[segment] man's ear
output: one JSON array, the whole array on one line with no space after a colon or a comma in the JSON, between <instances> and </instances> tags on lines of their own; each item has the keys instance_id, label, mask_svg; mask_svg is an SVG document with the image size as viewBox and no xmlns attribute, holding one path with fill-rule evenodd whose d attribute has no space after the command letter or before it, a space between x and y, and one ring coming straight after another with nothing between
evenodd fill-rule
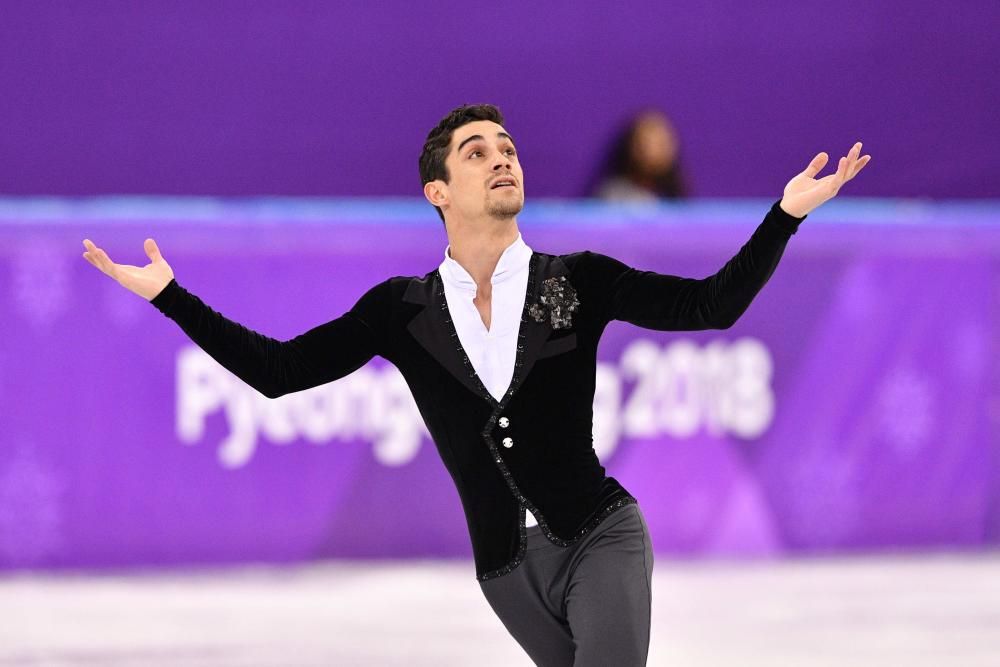
<instances>
[{"instance_id":1,"label":"man's ear","mask_svg":"<svg viewBox=\"0 0 1000 667\"><path fill-rule=\"evenodd\" d=\"M448 186L443 180L438 179L429 182L424 185L423 191L426 199L434 206L440 207L448 202Z\"/></svg>"}]
</instances>

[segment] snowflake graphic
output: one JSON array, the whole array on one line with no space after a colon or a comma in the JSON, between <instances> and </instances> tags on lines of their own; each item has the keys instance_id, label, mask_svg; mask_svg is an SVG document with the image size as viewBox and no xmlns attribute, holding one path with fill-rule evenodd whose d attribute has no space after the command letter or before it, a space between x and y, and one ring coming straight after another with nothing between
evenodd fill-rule
<instances>
[{"instance_id":1,"label":"snowflake graphic","mask_svg":"<svg viewBox=\"0 0 1000 667\"><path fill-rule=\"evenodd\" d=\"M911 368L897 368L888 374L880 385L876 395L876 406L879 413L879 432L898 453L912 457L927 442L935 422L934 405L934 387L927 375Z\"/></svg>"},{"instance_id":2,"label":"snowflake graphic","mask_svg":"<svg viewBox=\"0 0 1000 667\"><path fill-rule=\"evenodd\" d=\"M29 566L37 564L60 548L64 541L62 529L63 520L62 499L64 482L54 470L40 461L26 448L22 449L0 469L0 559L15 566Z\"/></svg>"},{"instance_id":3,"label":"snowflake graphic","mask_svg":"<svg viewBox=\"0 0 1000 667\"><path fill-rule=\"evenodd\" d=\"M49 326L66 310L70 296L68 256L60 250L58 241L37 237L20 244L14 257L11 286L14 303L28 321L38 326Z\"/></svg>"}]
</instances>

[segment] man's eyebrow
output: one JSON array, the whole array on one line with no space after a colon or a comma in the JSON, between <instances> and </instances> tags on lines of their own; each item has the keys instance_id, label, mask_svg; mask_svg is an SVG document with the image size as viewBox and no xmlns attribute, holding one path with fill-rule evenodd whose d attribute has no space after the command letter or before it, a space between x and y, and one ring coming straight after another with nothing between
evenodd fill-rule
<instances>
[{"instance_id":1,"label":"man's eyebrow","mask_svg":"<svg viewBox=\"0 0 1000 667\"><path fill-rule=\"evenodd\" d=\"M467 143L474 140L482 140L485 138L481 135L476 134L466 138L460 143L455 152L460 152L463 146ZM515 143L514 142L513 138L508 134L504 132L498 132L497 136L501 138L505 138L511 141L511 143Z\"/></svg>"}]
</instances>

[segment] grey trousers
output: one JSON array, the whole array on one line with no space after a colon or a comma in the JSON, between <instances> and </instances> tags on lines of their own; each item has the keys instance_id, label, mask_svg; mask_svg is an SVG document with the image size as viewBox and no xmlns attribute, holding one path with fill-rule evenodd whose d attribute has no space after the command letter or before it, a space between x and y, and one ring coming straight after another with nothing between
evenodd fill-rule
<instances>
[{"instance_id":1,"label":"grey trousers","mask_svg":"<svg viewBox=\"0 0 1000 667\"><path fill-rule=\"evenodd\" d=\"M539 667L636 667L645 665L649 647L653 556L647 525L637 504L629 504L618 509L578 542L569 547L561 547L549 541L538 526L528 527L525 559L510 573L479 583L485 597L508 631Z\"/></svg>"}]
</instances>

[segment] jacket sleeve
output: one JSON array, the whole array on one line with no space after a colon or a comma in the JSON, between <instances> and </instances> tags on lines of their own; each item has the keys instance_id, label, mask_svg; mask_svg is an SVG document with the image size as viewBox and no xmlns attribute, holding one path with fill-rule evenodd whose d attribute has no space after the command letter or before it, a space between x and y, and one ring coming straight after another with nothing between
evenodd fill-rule
<instances>
[{"instance_id":1,"label":"jacket sleeve","mask_svg":"<svg viewBox=\"0 0 1000 667\"><path fill-rule=\"evenodd\" d=\"M746 310L773 273L789 239L807 215L800 218L789 215L780 208L779 201L775 202L751 237L734 256L715 274L703 279L687 278L635 269L611 257L589 252L591 279L602 293L601 305L605 321L622 320L652 330L688 330L725 329L731 327Z\"/></svg>"},{"instance_id":2,"label":"jacket sleeve","mask_svg":"<svg viewBox=\"0 0 1000 667\"><path fill-rule=\"evenodd\" d=\"M362 366L377 354L382 354L388 320L390 287L389 279L369 289L351 309L339 317L309 330L289 340L280 341L253 331L223 316L173 280L150 302L167 317L175 321L192 341L228 370L265 396L272 398L318 386L348 375Z\"/></svg>"}]
</instances>

